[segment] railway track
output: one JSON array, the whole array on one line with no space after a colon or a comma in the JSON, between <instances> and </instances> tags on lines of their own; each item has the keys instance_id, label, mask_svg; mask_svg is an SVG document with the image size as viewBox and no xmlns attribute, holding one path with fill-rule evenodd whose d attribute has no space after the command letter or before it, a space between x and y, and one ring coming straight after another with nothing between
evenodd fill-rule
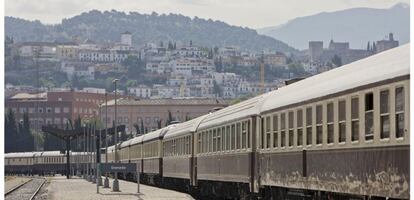
<instances>
[{"instance_id":1,"label":"railway track","mask_svg":"<svg viewBox=\"0 0 414 200\"><path fill-rule=\"evenodd\" d=\"M34 178L22 184L9 191L5 194L5 200L30 200L34 199L34 198L41 188L46 181L46 179L42 178Z\"/></svg>"}]
</instances>

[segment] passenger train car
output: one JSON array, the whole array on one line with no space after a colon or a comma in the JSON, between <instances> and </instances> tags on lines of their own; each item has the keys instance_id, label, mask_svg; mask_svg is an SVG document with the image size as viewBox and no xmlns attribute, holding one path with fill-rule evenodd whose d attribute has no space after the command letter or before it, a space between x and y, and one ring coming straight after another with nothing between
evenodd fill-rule
<instances>
[{"instance_id":1,"label":"passenger train car","mask_svg":"<svg viewBox=\"0 0 414 200\"><path fill-rule=\"evenodd\" d=\"M405 45L306 79L189 121L169 126L132 139L118 145L120 162L137 163L143 182L192 193L201 197L220 198L307 199L379 199L384 198L409 199L409 149L410 127L409 123L410 75L409 45ZM6 169L27 170L31 161L6 165ZM29 160L37 155L23 154L6 154L6 160L21 157ZM109 162L114 162L115 146L110 146L107 152Z\"/></svg>"},{"instance_id":2,"label":"passenger train car","mask_svg":"<svg viewBox=\"0 0 414 200\"><path fill-rule=\"evenodd\" d=\"M5 153L5 174L42 174L46 175L61 174L66 174L66 155L58 151L46 151L42 152L33 152L11 153ZM71 170L74 171L76 170L81 172L84 171L84 167L88 159L84 152L71 152L71 157L70 162L77 164L71 166Z\"/></svg>"}]
</instances>

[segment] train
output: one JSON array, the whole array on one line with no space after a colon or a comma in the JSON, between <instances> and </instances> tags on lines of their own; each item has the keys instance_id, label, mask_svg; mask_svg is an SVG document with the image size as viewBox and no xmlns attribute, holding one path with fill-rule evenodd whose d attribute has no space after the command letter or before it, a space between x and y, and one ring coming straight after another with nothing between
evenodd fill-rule
<instances>
[{"instance_id":1,"label":"train","mask_svg":"<svg viewBox=\"0 0 414 200\"><path fill-rule=\"evenodd\" d=\"M108 158L107 162L115 162L116 155L122 163L136 163L144 183L192 193L208 199L216 198L229 199L235 198L246 199L409 199L410 125L410 45L407 44L331 70L305 79L188 121L171 125L110 147L106 153ZM121 174L120 177L131 179L137 178L132 174ZM11 155L6 154L6 172L8 163L7 159L11 159ZM22 153L15 156L34 156ZM102 161L105 162L106 155L102 155Z\"/></svg>"}]
</instances>

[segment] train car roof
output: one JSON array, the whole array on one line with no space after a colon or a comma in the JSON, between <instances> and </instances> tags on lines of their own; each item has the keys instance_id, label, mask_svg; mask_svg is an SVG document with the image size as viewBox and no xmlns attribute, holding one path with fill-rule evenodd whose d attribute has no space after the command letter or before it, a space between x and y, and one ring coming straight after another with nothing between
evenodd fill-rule
<instances>
[{"instance_id":1,"label":"train car roof","mask_svg":"<svg viewBox=\"0 0 414 200\"><path fill-rule=\"evenodd\" d=\"M121 147L119 148L124 148L129 146L132 141L132 139L128 139L130 140L124 141L119 145Z\"/></svg>"},{"instance_id":2,"label":"train car roof","mask_svg":"<svg viewBox=\"0 0 414 200\"><path fill-rule=\"evenodd\" d=\"M208 128L233 121L236 121L250 116L259 114L260 109L259 109L261 104L266 97L269 96L269 93L265 93L260 95L238 103L224 108L210 114L203 119L199 126L199 129L204 129Z\"/></svg>"},{"instance_id":3,"label":"train car roof","mask_svg":"<svg viewBox=\"0 0 414 200\"><path fill-rule=\"evenodd\" d=\"M166 134L164 135L164 139L166 139L176 137L194 132L196 131L199 125L202 121L202 120L206 118L209 114L207 114L185 122L177 124L175 124L175 126L170 128Z\"/></svg>"},{"instance_id":4,"label":"train car roof","mask_svg":"<svg viewBox=\"0 0 414 200\"><path fill-rule=\"evenodd\" d=\"M41 152L40 156L56 156L65 155L63 154L59 151L43 151L45 152Z\"/></svg>"},{"instance_id":5,"label":"train car roof","mask_svg":"<svg viewBox=\"0 0 414 200\"><path fill-rule=\"evenodd\" d=\"M381 81L404 76L410 74L410 43L402 46L386 51L377 54L331 70L305 79L271 92L269 97L264 101L260 111L262 112L270 111L281 107L303 102L348 90L358 87Z\"/></svg>"},{"instance_id":6,"label":"train car roof","mask_svg":"<svg viewBox=\"0 0 414 200\"><path fill-rule=\"evenodd\" d=\"M142 143L143 139L144 136L142 135L137 137L136 137L132 139L130 145L133 145Z\"/></svg>"},{"instance_id":7,"label":"train car roof","mask_svg":"<svg viewBox=\"0 0 414 200\"><path fill-rule=\"evenodd\" d=\"M115 149L115 145L110 146L108 147L108 151L113 151Z\"/></svg>"},{"instance_id":8,"label":"train car roof","mask_svg":"<svg viewBox=\"0 0 414 200\"><path fill-rule=\"evenodd\" d=\"M5 158L23 158L32 157L34 156L36 152L14 152L10 153L7 153L5 154Z\"/></svg>"},{"instance_id":9,"label":"train car roof","mask_svg":"<svg viewBox=\"0 0 414 200\"><path fill-rule=\"evenodd\" d=\"M143 142L148 142L154 140L163 138L163 136L167 133L168 129L174 126L175 125L169 125L169 126L153 131L143 135Z\"/></svg>"}]
</instances>

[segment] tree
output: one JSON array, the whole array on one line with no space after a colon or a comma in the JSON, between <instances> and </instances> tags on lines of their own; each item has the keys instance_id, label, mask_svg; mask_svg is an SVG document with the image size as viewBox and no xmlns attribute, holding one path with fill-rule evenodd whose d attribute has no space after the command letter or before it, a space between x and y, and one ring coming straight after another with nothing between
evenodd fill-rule
<instances>
[{"instance_id":1,"label":"tree","mask_svg":"<svg viewBox=\"0 0 414 200\"><path fill-rule=\"evenodd\" d=\"M339 56L335 54L331 61L332 61L332 63L336 65L336 67L342 66L342 61L340 56L339 58Z\"/></svg>"},{"instance_id":2,"label":"tree","mask_svg":"<svg viewBox=\"0 0 414 200\"><path fill-rule=\"evenodd\" d=\"M158 120L157 121L157 129L161 129L162 127L161 122L162 124L162 120L160 119Z\"/></svg>"},{"instance_id":3,"label":"tree","mask_svg":"<svg viewBox=\"0 0 414 200\"><path fill-rule=\"evenodd\" d=\"M208 52L208 54L207 58L212 59L213 57L213 50L211 47Z\"/></svg>"},{"instance_id":4,"label":"tree","mask_svg":"<svg viewBox=\"0 0 414 200\"><path fill-rule=\"evenodd\" d=\"M170 124L171 122L175 120L174 119L170 110L168 110L168 115L165 126L171 125Z\"/></svg>"},{"instance_id":5,"label":"tree","mask_svg":"<svg viewBox=\"0 0 414 200\"><path fill-rule=\"evenodd\" d=\"M367 49L366 50L370 52L371 50L371 46L369 40L367 44Z\"/></svg>"},{"instance_id":6,"label":"tree","mask_svg":"<svg viewBox=\"0 0 414 200\"><path fill-rule=\"evenodd\" d=\"M141 121L141 134L145 134L146 133L145 130L144 124L142 119Z\"/></svg>"},{"instance_id":7,"label":"tree","mask_svg":"<svg viewBox=\"0 0 414 200\"><path fill-rule=\"evenodd\" d=\"M174 48L174 46L170 40L168 43L168 50L173 50Z\"/></svg>"},{"instance_id":8,"label":"tree","mask_svg":"<svg viewBox=\"0 0 414 200\"><path fill-rule=\"evenodd\" d=\"M217 72L222 72L223 71L223 67L222 58L220 57L219 59L215 59L215 64L214 62L216 69Z\"/></svg>"},{"instance_id":9,"label":"tree","mask_svg":"<svg viewBox=\"0 0 414 200\"><path fill-rule=\"evenodd\" d=\"M222 96L222 90L221 88L214 79L213 84L213 93L218 97Z\"/></svg>"},{"instance_id":10,"label":"tree","mask_svg":"<svg viewBox=\"0 0 414 200\"><path fill-rule=\"evenodd\" d=\"M375 43L373 42L372 48L372 52L377 52L377 48Z\"/></svg>"},{"instance_id":11,"label":"tree","mask_svg":"<svg viewBox=\"0 0 414 200\"><path fill-rule=\"evenodd\" d=\"M139 125L135 123L134 122L133 127L134 127L136 132L136 136L141 135L141 131Z\"/></svg>"},{"instance_id":12,"label":"tree","mask_svg":"<svg viewBox=\"0 0 414 200\"><path fill-rule=\"evenodd\" d=\"M163 41L160 42L160 47L161 47L165 46L163 45Z\"/></svg>"},{"instance_id":13,"label":"tree","mask_svg":"<svg viewBox=\"0 0 414 200\"><path fill-rule=\"evenodd\" d=\"M30 124L29 117L27 112L26 111L23 115L23 119L22 123L19 124L19 137L20 141L18 147L19 145L19 150L24 152L29 151L33 151L34 149L34 138L30 129Z\"/></svg>"},{"instance_id":14,"label":"tree","mask_svg":"<svg viewBox=\"0 0 414 200\"><path fill-rule=\"evenodd\" d=\"M16 142L17 134L18 131L16 123L16 119L14 113L11 109L8 109L5 119L5 151L6 153L10 152L14 152L17 145Z\"/></svg>"}]
</instances>

